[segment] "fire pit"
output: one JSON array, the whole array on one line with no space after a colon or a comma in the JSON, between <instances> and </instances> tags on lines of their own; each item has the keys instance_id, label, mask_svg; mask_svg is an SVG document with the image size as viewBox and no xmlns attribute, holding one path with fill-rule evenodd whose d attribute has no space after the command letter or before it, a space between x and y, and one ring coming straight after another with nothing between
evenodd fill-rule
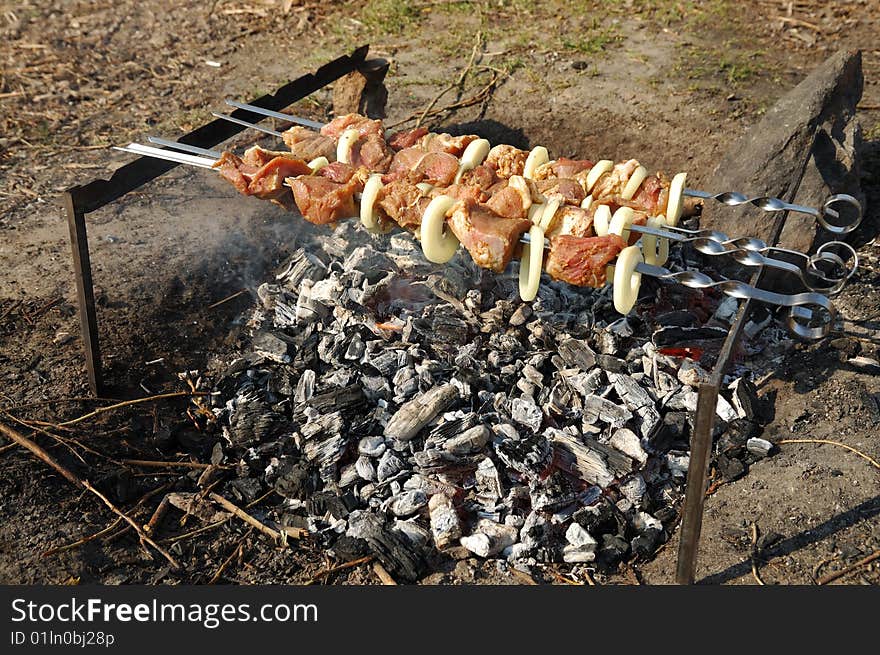
<instances>
[{"instance_id":1,"label":"fire pit","mask_svg":"<svg viewBox=\"0 0 880 655\"><path fill-rule=\"evenodd\" d=\"M504 566L523 568L551 562L612 567L624 559L650 557L668 538L682 515L678 581L692 583L713 432L725 428L728 442L723 456L746 464L769 453L769 443L756 438L762 411L747 379L725 380L735 350L759 300L792 307L790 325L808 336L824 334L834 316L821 294L781 295L760 288L771 260L756 253L774 248L788 212L809 209L778 200L725 193L715 198L730 205L748 202L776 212L772 239L747 251L740 262L760 267L748 285L688 273L680 251L666 270L650 263L637 271L687 286L652 281L642 292L655 300L655 311L621 317L619 298L555 282L538 288L529 303L515 277L487 274L469 258L457 253L440 266L425 259L410 235L389 236L384 249L350 223L340 223L330 236L315 236L258 292L259 302L249 317L253 348L212 376L190 380L194 389L213 392L195 413L204 428L223 436L212 455L212 465L235 465L236 477L225 482L225 492L248 504L272 489L286 501L268 520L284 535L309 535L346 561L371 554L398 579L413 581L425 573L438 551L500 558ZM83 216L172 167L144 158L119 171L110 182L70 190L67 198L90 380L95 391L100 387L100 366ZM365 47L253 104L273 112L364 64ZM129 147L135 152L191 164L241 128L248 106L234 113L235 123L216 121L182 139L187 155ZM717 255L718 234L658 231L650 224L641 232L661 238L685 234L706 254ZM693 321L674 309L700 306L706 320ZM829 310L825 323L813 324L805 306ZM717 287L743 304L702 293L703 287ZM834 253L826 262L848 264Z\"/></svg>"}]
</instances>

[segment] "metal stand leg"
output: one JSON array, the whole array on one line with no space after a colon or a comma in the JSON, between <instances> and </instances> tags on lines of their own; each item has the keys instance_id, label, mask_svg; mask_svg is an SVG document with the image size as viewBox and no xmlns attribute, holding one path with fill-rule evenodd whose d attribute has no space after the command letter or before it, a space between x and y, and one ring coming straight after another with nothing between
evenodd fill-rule
<instances>
[{"instance_id":1,"label":"metal stand leg","mask_svg":"<svg viewBox=\"0 0 880 655\"><path fill-rule=\"evenodd\" d=\"M90 389L93 395L100 396L103 390L103 381L100 351L98 339L97 320L90 260L84 212L78 209L72 193L68 191L64 195L65 208L67 215L77 291L81 330L85 353L87 370Z\"/></svg>"}]
</instances>

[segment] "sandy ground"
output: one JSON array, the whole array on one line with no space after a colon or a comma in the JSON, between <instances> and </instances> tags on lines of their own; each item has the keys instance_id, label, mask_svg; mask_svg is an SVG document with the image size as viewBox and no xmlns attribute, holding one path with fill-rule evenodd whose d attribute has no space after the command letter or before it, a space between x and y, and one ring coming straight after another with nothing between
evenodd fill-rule
<instances>
[{"instance_id":1,"label":"sandy ground","mask_svg":"<svg viewBox=\"0 0 880 655\"><path fill-rule=\"evenodd\" d=\"M819 62L839 48L863 48L866 85L861 116L866 133L864 186L870 202L865 227L856 237L864 267L838 302L851 340L792 345L760 389L774 398L775 416L764 437L838 440L876 459L880 456L880 378L841 364L842 351L876 358L880 344L880 248L872 242L877 230L880 51L873 49L880 10L878 2L620 2L609 11L603 2L458 2L199 2L168 9L164 2L0 2L0 381L3 412L54 421L82 414L94 403L61 401L86 395L66 223L57 204L59 190L106 175L130 158L106 147L155 134L171 138L204 122L225 96L252 98L363 43L390 61L388 122L409 118L462 75L475 45L478 54L461 83L437 101L437 108L475 95L496 75L498 83L485 101L432 118L431 127L489 120L507 141L520 145L541 143L557 154L640 159L649 169L686 170L697 187L728 144ZM239 318L257 284L295 247L302 227L268 205L241 197L204 170L176 170L88 218L106 371L111 394L118 399L181 389L177 372L207 367L213 354L235 348ZM880 543L880 472L864 459L835 445L790 444L708 498L698 578L708 583L755 583L750 561L752 523L766 539L759 572L767 583L805 583L874 552ZM0 450L0 582L205 582L242 538L236 528L185 541L178 547L188 569L180 575L149 559L127 533L46 557L43 552L104 529L114 517L18 449ZM105 457L156 459L199 451L198 434L189 429L180 402L111 415L72 434L86 448L60 446L36 435L60 460L115 490L117 503L128 508L148 490L177 478L163 471L121 471ZM307 544L282 554L251 538L223 579L230 582L303 582L324 566L324 556ZM663 584L673 582L677 534L653 560L598 579L603 582ZM499 573L493 563L447 562L427 581L519 583L519 577ZM325 119L331 96L323 90L294 108L296 112ZM877 562L839 580L840 584L878 583ZM334 582L376 583L366 568L340 575ZM155 497L134 513L144 522L158 501ZM168 535L186 532L194 526L166 525ZM244 288L250 291L218 306L211 305Z\"/></svg>"}]
</instances>

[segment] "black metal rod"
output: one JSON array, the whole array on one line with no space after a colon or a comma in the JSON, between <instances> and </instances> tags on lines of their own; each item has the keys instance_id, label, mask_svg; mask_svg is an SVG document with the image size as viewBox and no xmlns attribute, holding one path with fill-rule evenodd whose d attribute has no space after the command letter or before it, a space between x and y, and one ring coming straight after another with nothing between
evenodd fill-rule
<instances>
[{"instance_id":1,"label":"black metal rod","mask_svg":"<svg viewBox=\"0 0 880 655\"><path fill-rule=\"evenodd\" d=\"M92 394L101 397L103 390L102 365L100 351L95 302L85 217L84 212L77 208L73 194L65 191L64 198L64 206L68 221L78 302L81 331L84 347L89 386Z\"/></svg>"}]
</instances>

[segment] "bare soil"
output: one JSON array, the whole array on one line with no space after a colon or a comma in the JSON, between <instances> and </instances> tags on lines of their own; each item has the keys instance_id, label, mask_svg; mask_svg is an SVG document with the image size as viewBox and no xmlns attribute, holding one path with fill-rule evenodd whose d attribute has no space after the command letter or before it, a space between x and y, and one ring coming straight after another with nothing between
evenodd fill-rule
<instances>
[{"instance_id":1,"label":"bare soil","mask_svg":"<svg viewBox=\"0 0 880 655\"><path fill-rule=\"evenodd\" d=\"M558 155L637 157L650 169L685 170L698 187L727 145L826 56L841 48L862 48L864 60L864 186L869 202L865 225L856 236L863 267L837 302L849 340L785 344L774 361L741 362L765 374L759 391L774 398L775 416L764 437L836 440L880 460L880 377L841 363L857 352L876 359L880 350L880 248L877 244L880 154L880 51L875 49L880 3L758 0L689 2L628 0L619 3L506 0L499 2L307 2L272 0L194 2L172 7L162 1L0 2L0 420L37 419L58 422L92 410L85 379L66 223L57 202L60 190L108 174L130 158L107 147L154 134L172 138L206 121L224 97L253 98L366 42L372 55L390 59L388 123L418 114L449 84L437 107L472 97L498 78L484 101L430 118L429 127L482 122L496 139L522 145L541 143ZM183 389L177 372L205 369L216 355L234 350L255 288L294 247L305 228L268 204L241 197L207 171L178 169L88 218L106 376L112 397L123 399ZM864 459L836 445L786 444L737 481L722 485L708 498L698 578L707 583L753 584L751 524L766 538L757 563L765 583L800 584L855 562L880 547L880 472ZM205 583L242 544L220 580L243 583L302 583L327 566L326 556L307 541L283 552L232 523L172 546L186 567L181 574L148 557L130 533L113 533L53 555L43 553L105 529L115 517L19 448L0 448L0 583ZM77 426L64 445L38 433L32 436L66 465L91 479L125 509L162 484L191 485L190 474L117 465L111 459L168 460L179 453L207 462L211 448L184 415L185 402L171 401L129 408ZM447 559L426 583L522 583L522 578L483 561ZM597 575L599 583L673 583L677 534L657 556L630 569ZM322 91L293 110L323 120L330 110L330 91ZM876 562L838 580L841 584L880 583L880 564ZM378 583L368 566L330 576L327 582ZM160 538L167 539L199 527L181 523L178 512L161 524ZM145 524L159 495L132 511ZM559 581L548 571L541 580Z\"/></svg>"}]
</instances>

